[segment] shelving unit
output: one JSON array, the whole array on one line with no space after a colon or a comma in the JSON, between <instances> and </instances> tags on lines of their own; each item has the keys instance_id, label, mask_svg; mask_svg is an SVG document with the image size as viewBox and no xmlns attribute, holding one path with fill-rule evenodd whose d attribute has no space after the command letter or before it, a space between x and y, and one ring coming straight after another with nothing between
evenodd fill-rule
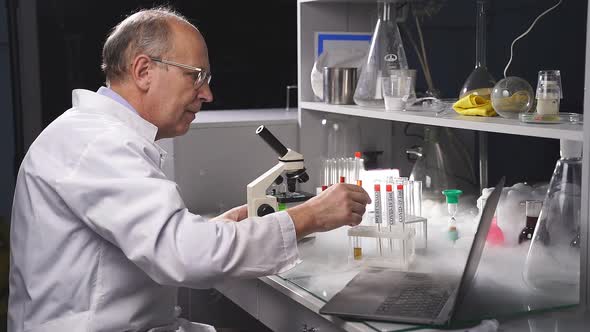
<instances>
[{"instance_id":1,"label":"shelving unit","mask_svg":"<svg viewBox=\"0 0 590 332\"><path fill-rule=\"evenodd\" d=\"M452 111L438 115L426 112L388 112L378 109L365 108L354 105L330 105L317 101L312 91L309 76L315 60L314 53L314 33L318 31L332 31L349 32L364 31L374 26L377 0L298 0L298 63L300 122L300 149L308 159L320 157L317 133L321 128L317 122L328 114L338 114L365 120L387 120L374 122L375 124L383 122L401 122L466 129L476 132L487 132L543 138L572 140L583 142L582 213L581 281L580 288L580 303L579 310L586 310L590 308L589 296L590 286L590 268L589 264L590 250L588 243L589 233L589 207L590 203L589 188L590 124L561 124L555 125L522 123L518 120L505 119L499 117L489 118L461 116ZM586 30L585 86L586 90L590 85L590 31L587 25ZM590 115L590 92L584 94L584 116ZM382 140L392 139L384 132Z\"/></svg>"},{"instance_id":2,"label":"shelving unit","mask_svg":"<svg viewBox=\"0 0 590 332\"><path fill-rule=\"evenodd\" d=\"M360 117L396 121L429 125L489 132L546 138L561 139L565 139L577 141L583 141L583 124L535 124L523 123L515 119L507 119L499 117L486 117L464 116L458 114L452 110L447 111L438 115L433 112L408 111L400 112L387 112L382 109L370 108L365 108L354 105L332 105L321 102L301 102L301 109L355 116Z\"/></svg>"},{"instance_id":3,"label":"shelving unit","mask_svg":"<svg viewBox=\"0 0 590 332\"><path fill-rule=\"evenodd\" d=\"M570 323L570 331L584 330L587 326L587 313L589 308L590 273L588 261L590 256L588 243L590 224L589 220L590 124L526 124L519 121L497 117L489 118L460 116L452 111L437 115L426 112L391 112L352 105L330 105L317 101L311 88L310 75L315 59L315 32L353 32L366 31L375 25L377 9L377 0L298 0L297 12L298 18L298 91L299 151L304 154L306 166L310 170L319 169L322 150L321 135L323 120L332 115L356 120L362 128L361 147L391 152L393 132L400 122L463 129L471 135L488 132L511 135L544 138L583 141L583 156L580 265L580 306L569 312L548 312L540 316L512 320L502 324L502 331L528 331L531 323L544 325L557 323L542 320L550 317L560 319L559 328ZM375 331L414 330L414 326L392 323L347 321L335 316L318 314L319 309L325 302L326 295L316 295L310 289L278 276L259 278L253 285L244 282L226 285L220 289L227 296L265 324L277 330L286 331ZM590 87L590 30L586 25L586 64L584 84L586 88ZM334 285L333 275L322 275L320 271L314 271L309 278L328 279L327 285ZM311 180L303 186L304 190L310 190L319 184L319 179L310 173ZM584 93L584 114L586 119L590 113L590 93ZM285 312L289 312L289 319L277 319Z\"/></svg>"}]
</instances>

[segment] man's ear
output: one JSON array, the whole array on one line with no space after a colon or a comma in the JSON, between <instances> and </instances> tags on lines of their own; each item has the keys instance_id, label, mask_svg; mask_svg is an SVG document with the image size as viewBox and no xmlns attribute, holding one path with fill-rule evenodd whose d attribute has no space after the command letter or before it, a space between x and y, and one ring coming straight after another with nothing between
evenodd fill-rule
<instances>
[{"instance_id":1,"label":"man's ear","mask_svg":"<svg viewBox=\"0 0 590 332\"><path fill-rule=\"evenodd\" d=\"M135 84L140 90L145 91L149 89L151 82L153 73L151 73L152 67L151 68L152 61L145 55L137 55L133 60L131 64L131 75Z\"/></svg>"}]
</instances>

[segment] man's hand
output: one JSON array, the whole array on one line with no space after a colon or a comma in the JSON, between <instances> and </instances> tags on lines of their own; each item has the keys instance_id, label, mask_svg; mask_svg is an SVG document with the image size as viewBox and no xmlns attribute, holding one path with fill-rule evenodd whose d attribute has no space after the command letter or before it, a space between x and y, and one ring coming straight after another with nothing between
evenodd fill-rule
<instances>
[{"instance_id":1,"label":"man's hand","mask_svg":"<svg viewBox=\"0 0 590 332\"><path fill-rule=\"evenodd\" d=\"M238 222L248 217L248 212L247 205L243 205L241 206L235 207L212 219L211 218L212 221L224 219L222 220L228 220Z\"/></svg>"},{"instance_id":2,"label":"man's hand","mask_svg":"<svg viewBox=\"0 0 590 332\"><path fill-rule=\"evenodd\" d=\"M360 223L365 212L366 204L371 202L370 197L362 187L350 184L337 184L332 186L317 196L300 205L287 210L293 221L298 239L315 232L322 232L331 230L345 225L354 226Z\"/></svg>"}]
</instances>

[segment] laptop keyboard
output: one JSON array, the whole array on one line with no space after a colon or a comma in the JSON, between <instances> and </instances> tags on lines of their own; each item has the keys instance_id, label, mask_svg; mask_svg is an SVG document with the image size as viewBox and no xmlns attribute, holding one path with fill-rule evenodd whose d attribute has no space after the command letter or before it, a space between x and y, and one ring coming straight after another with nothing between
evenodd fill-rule
<instances>
[{"instance_id":1,"label":"laptop keyboard","mask_svg":"<svg viewBox=\"0 0 590 332\"><path fill-rule=\"evenodd\" d=\"M424 318L436 318L442 309L450 294L448 290L442 289L440 285L414 285L404 288L400 293L387 297L383 303L377 309L376 314Z\"/></svg>"}]
</instances>

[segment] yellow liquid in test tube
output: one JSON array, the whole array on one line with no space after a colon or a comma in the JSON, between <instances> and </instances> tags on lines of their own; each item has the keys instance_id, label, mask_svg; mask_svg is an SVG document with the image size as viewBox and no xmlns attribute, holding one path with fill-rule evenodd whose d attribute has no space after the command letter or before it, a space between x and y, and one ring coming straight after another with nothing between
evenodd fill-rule
<instances>
[{"instance_id":1,"label":"yellow liquid in test tube","mask_svg":"<svg viewBox=\"0 0 590 332\"><path fill-rule=\"evenodd\" d=\"M353 256L354 260L361 260L362 258L362 248L361 241L360 237L356 236L354 237L353 238Z\"/></svg>"},{"instance_id":2,"label":"yellow liquid in test tube","mask_svg":"<svg viewBox=\"0 0 590 332\"><path fill-rule=\"evenodd\" d=\"M354 260L361 260L362 258L362 248L358 247L355 247L353 253Z\"/></svg>"}]
</instances>

